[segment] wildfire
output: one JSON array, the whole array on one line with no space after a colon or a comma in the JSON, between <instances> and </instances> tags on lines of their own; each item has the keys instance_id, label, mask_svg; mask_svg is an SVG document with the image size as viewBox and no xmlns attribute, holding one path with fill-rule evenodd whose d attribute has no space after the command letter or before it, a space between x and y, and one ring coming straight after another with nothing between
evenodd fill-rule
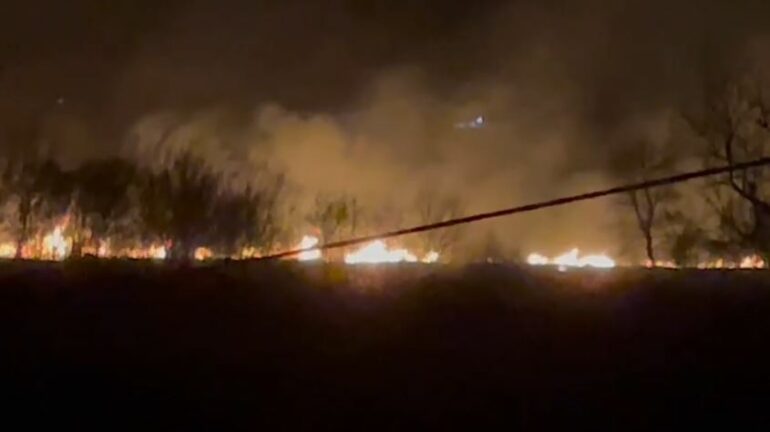
<instances>
[{"instance_id":1,"label":"wildfire","mask_svg":"<svg viewBox=\"0 0 770 432\"><path fill-rule=\"evenodd\" d=\"M297 258L300 261L312 261L321 259L322 255L321 251L317 249L312 249L311 248L319 244L319 240L317 237L309 236L304 236L297 249L309 249L305 251L300 253Z\"/></svg>"},{"instance_id":2,"label":"wildfire","mask_svg":"<svg viewBox=\"0 0 770 432\"><path fill-rule=\"evenodd\" d=\"M100 257L107 257L111 255L110 247L108 241L100 241L100 243L97 252L97 256Z\"/></svg>"},{"instance_id":3,"label":"wildfire","mask_svg":"<svg viewBox=\"0 0 770 432\"><path fill-rule=\"evenodd\" d=\"M57 226L53 232L43 237L43 241L42 246L43 246L42 253L44 257L51 258L55 260L62 260L68 255L71 249L72 241L66 238L62 235L62 226Z\"/></svg>"},{"instance_id":4,"label":"wildfire","mask_svg":"<svg viewBox=\"0 0 770 432\"><path fill-rule=\"evenodd\" d=\"M0 244L0 258L14 258L16 254L16 245L12 243L8 242L9 243L4 243Z\"/></svg>"},{"instance_id":5,"label":"wildfire","mask_svg":"<svg viewBox=\"0 0 770 432\"><path fill-rule=\"evenodd\" d=\"M738 266L742 269L760 269L765 268L765 264L764 260L760 257L755 255L749 256L744 258Z\"/></svg>"},{"instance_id":6,"label":"wildfire","mask_svg":"<svg viewBox=\"0 0 770 432\"><path fill-rule=\"evenodd\" d=\"M648 259L644 263L644 267L649 268L655 268L676 269L680 267L673 261L669 261L657 260L653 262Z\"/></svg>"},{"instance_id":7,"label":"wildfire","mask_svg":"<svg viewBox=\"0 0 770 432\"><path fill-rule=\"evenodd\" d=\"M383 241L378 240L364 246L360 249L345 256L345 263L353 265L358 264L398 263L403 262L413 263L418 262L429 264L438 262L440 255L437 251L430 251L421 259L407 249L389 249Z\"/></svg>"},{"instance_id":8,"label":"wildfire","mask_svg":"<svg viewBox=\"0 0 770 432\"><path fill-rule=\"evenodd\" d=\"M204 247L200 247L195 250L194 255L195 260L200 261L202 261L210 259L213 257L213 252L209 249Z\"/></svg>"},{"instance_id":9,"label":"wildfire","mask_svg":"<svg viewBox=\"0 0 770 432\"><path fill-rule=\"evenodd\" d=\"M580 251L576 248L568 252L552 259L540 254L534 253L529 255L527 260L528 264L536 266L551 265L557 266L562 271L568 268L581 268L585 267L598 268L614 268L616 265L615 261L607 255L594 255L580 256Z\"/></svg>"},{"instance_id":10,"label":"wildfire","mask_svg":"<svg viewBox=\"0 0 770 432\"><path fill-rule=\"evenodd\" d=\"M163 260L167 258L167 251L165 246L158 246L152 245L154 246L151 246L148 252L149 257L153 259L159 260Z\"/></svg>"},{"instance_id":11,"label":"wildfire","mask_svg":"<svg viewBox=\"0 0 770 432\"><path fill-rule=\"evenodd\" d=\"M344 263L351 265L362 264L415 263L419 262L427 264L437 263L441 258L439 252L431 250L421 257L405 248L390 248L383 240L376 240L344 256ZM22 247L22 256L26 259L39 259L62 260L72 254L73 238L65 235L67 224L66 219L49 232L40 232L33 236ZM609 269L618 266L609 255L601 254L580 255L580 250L576 248L553 258L537 253L532 253L527 258L527 264L534 266L553 266L564 272L569 268L586 268ZM168 244L158 243L131 248L119 249L111 249L110 238L82 246L82 253L105 258L124 258L165 260L168 256ZM695 267L702 269L767 269L769 264L759 255L747 255L738 260L718 258L698 263ZM324 258L322 251L317 248L320 242L318 237L305 235L295 248L304 250L297 255L298 261L314 261ZM15 242L7 241L0 244L0 259L16 258L17 246ZM665 268L676 269L681 268L674 261L645 262L640 265L650 268ZM194 252L194 258L199 261L211 259L215 256L214 251L206 247L199 247ZM246 246L236 258L247 258L261 256L260 250Z\"/></svg>"},{"instance_id":12,"label":"wildfire","mask_svg":"<svg viewBox=\"0 0 770 432\"><path fill-rule=\"evenodd\" d=\"M429 251L422 260L423 263L430 264L438 262L440 258L440 254L438 252L434 251Z\"/></svg>"},{"instance_id":13,"label":"wildfire","mask_svg":"<svg viewBox=\"0 0 770 432\"><path fill-rule=\"evenodd\" d=\"M533 253L528 256L527 261L529 265L538 266L546 265L550 264L550 260L549 258L544 256L537 253Z\"/></svg>"},{"instance_id":14,"label":"wildfire","mask_svg":"<svg viewBox=\"0 0 770 432\"><path fill-rule=\"evenodd\" d=\"M698 263L697 268L702 269L762 269L766 268L766 264L763 258L756 255L745 256L740 262L727 261L721 258L711 261Z\"/></svg>"},{"instance_id":15,"label":"wildfire","mask_svg":"<svg viewBox=\"0 0 770 432\"><path fill-rule=\"evenodd\" d=\"M418 261L417 257L405 249L401 249L389 250L383 241L377 240L367 245L355 252L345 255L345 262L348 264L364 264L387 263L414 262Z\"/></svg>"}]
</instances>

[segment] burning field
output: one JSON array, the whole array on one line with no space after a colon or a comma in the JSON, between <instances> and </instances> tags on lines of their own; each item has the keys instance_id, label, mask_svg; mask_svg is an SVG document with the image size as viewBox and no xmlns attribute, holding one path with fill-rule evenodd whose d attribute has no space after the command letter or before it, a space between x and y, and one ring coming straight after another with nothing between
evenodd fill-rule
<instances>
[{"instance_id":1,"label":"burning field","mask_svg":"<svg viewBox=\"0 0 770 432\"><path fill-rule=\"evenodd\" d=\"M756 255L748 255L736 260L719 258L700 262L691 266L681 266L672 261L618 262L608 254L582 254L578 248L574 248L567 252L553 257L549 257L539 253L532 253L528 255L525 262L530 266L555 268L561 271L584 268L598 270L606 270L621 267L722 269L764 269L766 265L765 260ZM427 250L421 255L397 245L398 241L389 243L381 240L375 240L356 247L346 247L338 262L350 265L383 265L403 263L419 263L426 264L447 263L436 250ZM74 240L72 236L66 234L68 226L66 217L63 223L57 224L49 233L42 232L26 243L19 249L14 242L8 241L0 243L0 259L21 258L29 260L54 261L61 261L72 256ZM109 259L166 260L172 244L151 244L147 246L111 249L109 238L83 248L81 253L92 257ZM312 262L316 261L335 262L334 255L328 255L318 248L321 242L318 237L306 235L290 249L299 251L286 259L302 262ZM253 247L247 246L234 255L226 255L218 254L206 247L199 247L194 250L193 259L201 262L228 258L237 260L259 258L264 254ZM267 250L267 254L276 252Z\"/></svg>"}]
</instances>

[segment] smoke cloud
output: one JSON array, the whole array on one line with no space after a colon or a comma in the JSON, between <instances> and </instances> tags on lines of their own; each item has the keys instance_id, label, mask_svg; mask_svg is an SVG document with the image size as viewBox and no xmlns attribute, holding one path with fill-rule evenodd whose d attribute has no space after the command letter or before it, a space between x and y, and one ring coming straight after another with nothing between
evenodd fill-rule
<instances>
[{"instance_id":1,"label":"smoke cloud","mask_svg":"<svg viewBox=\"0 0 770 432\"><path fill-rule=\"evenodd\" d=\"M387 2L312 1L260 2L172 2L157 11L140 2L117 2L116 12L82 0L70 7L89 11L88 23L70 10L58 11L61 21L45 16L40 33L30 33L23 23L34 23L22 6L9 34L28 42L28 49L3 47L9 61L0 70L0 84L4 147L44 142L60 157L71 161L118 153L157 163L165 147L194 149L216 166L248 176L268 169L286 174L296 224L318 194L346 194L357 198L367 214L385 230L413 222L414 201L425 192L458 197L466 213L486 211L608 186L625 180L611 164L624 149L644 140L678 147L684 161L697 152L676 119L680 107L699 98L704 81L715 73L751 73L767 79L766 47L770 36L770 4L764 1L556 1L408 2L400 7ZM614 201L599 201L476 225L464 233L470 251L492 233L510 250L557 252L573 246L595 251L617 252L623 243L616 228L621 210ZM483 115L483 128L457 127Z\"/></svg>"}]
</instances>

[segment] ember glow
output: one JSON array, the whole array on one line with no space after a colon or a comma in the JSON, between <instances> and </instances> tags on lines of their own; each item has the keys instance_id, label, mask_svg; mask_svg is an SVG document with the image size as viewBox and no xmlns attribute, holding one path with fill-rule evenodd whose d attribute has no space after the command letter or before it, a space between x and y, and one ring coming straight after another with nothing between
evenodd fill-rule
<instances>
[{"instance_id":1,"label":"ember glow","mask_svg":"<svg viewBox=\"0 0 770 432\"><path fill-rule=\"evenodd\" d=\"M560 270L564 270L568 268L581 268L585 267L598 268L613 268L617 266L613 259L606 255L601 254L581 256L579 250L576 248L568 252L551 259L543 255L536 253L530 254L527 259L528 264L536 266L550 265L557 266Z\"/></svg>"},{"instance_id":2,"label":"ember glow","mask_svg":"<svg viewBox=\"0 0 770 432\"><path fill-rule=\"evenodd\" d=\"M756 255L743 257L740 262L736 262L719 258L711 261L698 263L697 268L702 269L762 269L766 268L766 263L762 258Z\"/></svg>"}]
</instances>

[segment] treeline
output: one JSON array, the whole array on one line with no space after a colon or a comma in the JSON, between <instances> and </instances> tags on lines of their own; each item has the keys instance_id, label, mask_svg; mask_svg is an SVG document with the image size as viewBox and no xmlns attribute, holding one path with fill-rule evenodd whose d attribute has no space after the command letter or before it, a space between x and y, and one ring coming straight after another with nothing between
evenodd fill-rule
<instances>
[{"instance_id":1,"label":"treeline","mask_svg":"<svg viewBox=\"0 0 770 432\"><path fill-rule=\"evenodd\" d=\"M3 159L0 195L3 211L3 232L16 244L16 257L22 257L25 246L32 240L66 219L67 236L72 239L71 257L81 256L85 248L96 249L107 241L112 251L156 244L165 245L171 258L191 258L196 248L205 246L224 256L236 256L246 250L256 251L269 248L277 233L275 210L283 185L282 177L276 175L270 182L258 184L222 173L188 151L172 158L167 167L153 168L120 158L87 161L75 169L65 170L53 159L31 155L14 155Z\"/></svg>"},{"instance_id":2,"label":"treeline","mask_svg":"<svg viewBox=\"0 0 770 432\"><path fill-rule=\"evenodd\" d=\"M724 259L734 264L748 256L761 257L767 266L770 260L770 167L759 167L731 172L727 175L708 178L687 193L675 188L650 188L629 193L620 203L631 210L636 227L644 242L644 253L649 261L670 260L681 266L689 266L705 260ZM636 142L614 162L614 166L630 181L648 180L670 174L685 160L707 167L726 166L770 155L770 102L767 98L767 88L754 77L721 81L705 89L702 104L677 116L687 133L672 135L668 141L657 143L646 141ZM694 142L695 151L682 156L683 141Z\"/></svg>"},{"instance_id":3,"label":"treeline","mask_svg":"<svg viewBox=\"0 0 770 432\"><path fill-rule=\"evenodd\" d=\"M164 155L162 163L144 164L121 158L89 160L72 169L64 169L55 159L28 154L14 154L2 159L0 183L0 209L2 216L0 243L14 243L16 258L37 255L28 251L32 245L39 244L42 236L58 226L66 226L65 236L71 243L70 258L95 253L105 245L109 246L109 255L124 256L121 251L146 250L151 246L163 246L171 259L191 259L199 248L205 248L215 256L244 258L297 246L303 235L311 234L323 243L405 224L431 223L461 216L461 201L453 195L426 191L419 194L409 208L396 211L396 218L368 211L351 195L319 193L307 209L297 210L283 175L258 167L246 173L229 172L213 165L189 151L181 151L172 156ZM409 245L418 253L438 252L446 259L460 237L461 229L446 229L410 238ZM342 257L330 256L333 261Z\"/></svg>"}]
</instances>

